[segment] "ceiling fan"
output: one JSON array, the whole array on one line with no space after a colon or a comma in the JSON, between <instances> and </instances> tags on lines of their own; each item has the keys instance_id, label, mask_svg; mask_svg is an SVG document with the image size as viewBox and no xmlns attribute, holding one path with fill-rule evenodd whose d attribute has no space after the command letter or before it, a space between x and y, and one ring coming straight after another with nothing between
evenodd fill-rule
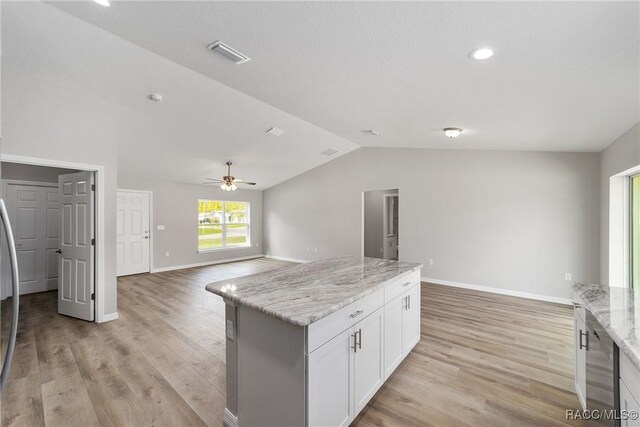
<instances>
[{"instance_id":1,"label":"ceiling fan","mask_svg":"<svg viewBox=\"0 0 640 427\"><path fill-rule=\"evenodd\" d=\"M220 179L204 178L209 181L203 184L220 184L221 189L225 191L234 191L238 188L236 184L253 185L257 184L254 182L250 182L231 176L230 169L232 162L226 162L228 169L228 174Z\"/></svg>"}]
</instances>

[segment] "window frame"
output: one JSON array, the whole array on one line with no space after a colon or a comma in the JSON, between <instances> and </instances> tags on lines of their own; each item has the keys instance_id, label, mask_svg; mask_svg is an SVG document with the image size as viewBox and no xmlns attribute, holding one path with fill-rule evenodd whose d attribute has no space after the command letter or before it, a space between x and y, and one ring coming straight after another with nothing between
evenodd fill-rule
<instances>
[{"instance_id":1,"label":"window frame","mask_svg":"<svg viewBox=\"0 0 640 427\"><path fill-rule=\"evenodd\" d=\"M633 289L634 289L634 246L633 242L634 232L634 226L638 228L638 225L634 225L634 200L633 190L634 192L633 183L634 179L640 179L640 173L635 173L628 176L628 213L627 211L628 219L628 272L627 287ZM640 213L638 213L639 217Z\"/></svg>"},{"instance_id":2,"label":"window frame","mask_svg":"<svg viewBox=\"0 0 640 427\"><path fill-rule=\"evenodd\" d=\"M249 201L239 200L225 200L207 199L199 198L197 203L204 202L220 202L222 205L222 221L219 225L222 227L222 247L201 249L199 235L196 233L197 243L197 252L202 253L217 252L244 249L252 247L251 238L251 217L250 219L251 204ZM245 225L247 230L247 243L240 245L235 245L229 246L227 243L227 225L230 224ZM226 203L228 202L234 202L243 203L246 205L245 216L245 222L239 223L227 223L227 216ZM197 217L197 227L201 226ZM196 214L200 214L198 210Z\"/></svg>"}]
</instances>

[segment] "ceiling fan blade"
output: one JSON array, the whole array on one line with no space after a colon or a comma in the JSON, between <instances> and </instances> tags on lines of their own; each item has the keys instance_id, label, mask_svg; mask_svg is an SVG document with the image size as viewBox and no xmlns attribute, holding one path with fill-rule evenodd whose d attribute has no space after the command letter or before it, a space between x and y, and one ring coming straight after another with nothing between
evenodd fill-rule
<instances>
[{"instance_id":1,"label":"ceiling fan blade","mask_svg":"<svg viewBox=\"0 0 640 427\"><path fill-rule=\"evenodd\" d=\"M202 185L218 185L221 183L217 182L213 182L209 181L210 182L203 182Z\"/></svg>"},{"instance_id":2,"label":"ceiling fan blade","mask_svg":"<svg viewBox=\"0 0 640 427\"><path fill-rule=\"evenodd\" d=\"M218 179L211 178L205 177L204 179L211 181L222 182L222 180Z\"/></svg>"},{"instance_id":3,"label":"ceiling fan blade","mask_svg":"<svg viewBox=\"0 0 640 427\"><path fill-rule=\"evenodd\" d=\"M239 184L252 185L256 185L256 183L255 182L251 182L241 181L236 180L235 182Z\"/></svg>"}]
</instances>

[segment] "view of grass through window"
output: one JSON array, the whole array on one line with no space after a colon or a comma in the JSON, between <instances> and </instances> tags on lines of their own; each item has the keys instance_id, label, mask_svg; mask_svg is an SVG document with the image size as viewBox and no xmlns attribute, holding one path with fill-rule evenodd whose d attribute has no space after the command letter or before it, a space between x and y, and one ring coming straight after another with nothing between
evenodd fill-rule
<instances>
[{"instance_id":1,"label":"view of grass through window","mask_svg":"<svg viewBox=\"0 0 640 427\"><path fill-rule=\"evenodd\" d=\"M206 200L198 200L198 249L201 250L246 246L250 245L249 232L249 202Z\"/></svg>"},{"instance_id":2,"label":"view of grass through window","mask_svg":"<svg viewBox=\"0 0 640 427\"><path fill-rule=\"evenodd\" d=\"M631 287L635 289L640 289L640 175L631 177L631 250Z\"/></svg>"}]
</instances>

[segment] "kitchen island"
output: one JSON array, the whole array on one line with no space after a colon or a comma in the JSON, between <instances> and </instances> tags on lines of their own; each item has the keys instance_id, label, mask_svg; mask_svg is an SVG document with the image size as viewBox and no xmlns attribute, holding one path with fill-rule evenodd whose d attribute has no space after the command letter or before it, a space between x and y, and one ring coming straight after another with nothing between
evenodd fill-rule
<instances>
[{"instance_id":1,"label":"kitchen island","mask_svg":"<svg viewBox=\"0 0 640 427\"><path fill-rule=\"evenodd\" d=\"M226 310L227 403L224 415L224 422L230 426L346 426L353 420L420 339L420 264L370 258L341 257L323 260L207 285L207 290L224 298Z\"/></svg>"}]
</instances>

